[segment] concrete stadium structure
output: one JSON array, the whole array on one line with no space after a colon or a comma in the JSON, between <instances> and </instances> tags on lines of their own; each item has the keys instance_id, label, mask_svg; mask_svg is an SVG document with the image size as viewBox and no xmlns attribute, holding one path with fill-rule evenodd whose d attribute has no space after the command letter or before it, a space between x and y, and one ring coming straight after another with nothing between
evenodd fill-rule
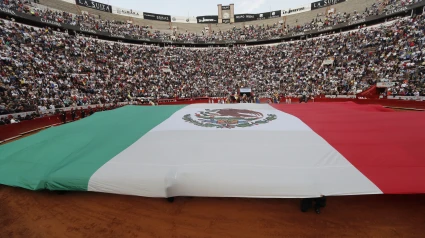
<instances>
[{"instance_id":1,"label":"concrete stadium structure","mask_svg":"<svg viewBox=\"0 0 425 238\"><path fill-rule=\"evenodd\" d=\"M177 32L187 32L200 33L208 25L212 31L226 31L233 28L234 26L243 27L246 25L272 25L282 20L289 26L301 25L308 22L315 18L324 20L325 16L325 13L329 8L322 8L283 17L263 20L229 24L191 24L177 23L158 21L136 18L128 17L109 13L85 7L79 6L64 1L52 0L40 0L40 4L44 5L50 8L77 14L81 14L81 11L85 11L91 14L97 15L104 19L119 21L126 21L130 20L135 24L152 26L153 29L165 32L170 32L175 27L177 27ZM334 5L333 4L330 8L334 8L336 12L345 12L350 13L356 10L359 12L363 12L367 8L371 7L375 0L351 0ZM282 8L285 6L275 6L273 9Z\"/></svg>"}]
</instances>

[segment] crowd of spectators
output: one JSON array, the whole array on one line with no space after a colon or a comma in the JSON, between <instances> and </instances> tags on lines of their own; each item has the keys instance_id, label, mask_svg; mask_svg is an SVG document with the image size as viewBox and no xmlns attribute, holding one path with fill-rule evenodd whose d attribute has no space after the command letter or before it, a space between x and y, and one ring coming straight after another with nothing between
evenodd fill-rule
<instances>
[{"instance_id":1,"label":"crowd of spectators","mask_svg":"<svg viewBox=\"0 0 425 238\"><path fill-rule=\"evenodd\" d=\"M5 125L18 123L23 121L35 119L40 117L40 115L34 112L35 113L29 113L24 116L18 115L15 117L11 115L3 117L0 117L0 126Z\"/></svg>"},{"instance_id":2,"label":"crowd of spectators","mask_svg":"<svg viewBox=\"0 0 425 238\"><path fill-rule=\"evenodd\" d=\"M423 15L413 18L398 20L395 24L360 30L346 34L339 34L302 41L284 43L274 46L198 49L169 47L165 48L115 43L60 33L47 28L41 29L30 27L7 21L0 21L0 94L1 98L0 109L1 114L38 110L42 112L50 109L129 100L136 98L185 98L206 96L221 97L233 94L239 87L251 87L254 93L268 95L277 93L282 95L307 93L314 95L356 94L376 83L378 79L401 83L390 90L394 95L424 95L424 78L421 69L423 58L422 46L425 39L424 34L425 21Z\"/></svg>"},{"instance_id":3,"label":"crowd of spectators","mask_svg":"<svg viewBox=\"0 0 425 238\"><path fill-rule=\"evenodd\" d=\"M287 25L283 22L277 22L271 25L247 25L242 27L236 26L229 30L223 31L214 31L208 32L203 30L200 32L183 32L173 31L173 33L167 32L163 32L153 29L152 26L144 26L133 24L129 22L123 22L105 19L102 19L98 16L87 14L79 15L53 10L46 8L40 9L31 6L31 0L0 0L0 6L3 6L37 16L43 17L46 19L72 25L76 25L88 29L103 31L115 34L124 35L129 35L146 38L170 40L201 41L228 40L239 40L260 39L271 37L281 37L291 33L313 30L335 25L346 22L364 19L368 16L382 14L383 12L392 10L400 6L408 5L423 0L377 0L370 8L366 8L362 13L355 10L351 13L331 11L326 12L326 14L318 14L316 18L304 24L299 24L291 26Z\"/></svg>"},{"instance_id":4,"label":"crowd of spectators","mask_svg":"<svg viewBox=\"0 0 425 238\"><path fill-rule=\"evenodd\" d=\"M316 18L311 20L311 22L301 25L291 26L293 27L287 26L289 32L298 32L314 30L339 24L347 22L356 21L362 20L369 16L378 15L383 14L388 11L391 11L400 7L407 6L414 3L422 1L423 0L380 0L372 4L371 7L367 8L362 12L355 10L351 13L343 12L338 12L333 9L329 10L326 14L318 14Z\"/></svg>"},{"instance_id":5,"label":"crowd of spectators","mask_svg":"<svg viewBox=\"0 0 425 238\"><path fill-rule=\"evenodd\" d=\"M423 69L425 53L422 46L425 40L425 16L421 15L402 19L375 27L299 41L288 42L272 46L262 46L206 49L146 46L104 41L55 31L49 28L40 28L30 27L6 20L0 20L0 115L23 112L36 112L23 116L28 118L66 107L130 101L145 99L189 98L198 97L227 97L235 94L240 87L250 87L256 97L308 95L315 97L319 95L353 95L367 89L378 81L390 81L396 84L388 89L388 95L425 96L425 73ZM24 118L13 118L18 121Z\"/></svg>"}]
</instances>

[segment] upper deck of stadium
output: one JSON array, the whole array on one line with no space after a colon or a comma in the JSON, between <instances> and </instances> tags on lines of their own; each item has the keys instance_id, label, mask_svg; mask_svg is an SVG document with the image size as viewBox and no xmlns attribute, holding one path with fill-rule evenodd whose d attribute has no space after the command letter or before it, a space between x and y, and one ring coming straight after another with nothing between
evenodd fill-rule
<instances>
[{"instance_id":1,"label":"upper deck of stadium","mask_svg":"<svg viewBox=\"0 0 425 238\"><path fill-rule=\"evenodd\" d=\"M341 0L325 4L325 1L319 1L294 9L278 10L255 14L234 14L235 5L218 6L218 15L190 17L183 17L144 12L121 8L89 0L82 1L64 0L57 1L51 0L40 0L38 4L13 0L8 0L1 3L0 14L8 17L18 17L18 21L39 26L52 26L85 34L90 34L110 40L122 40L133 43L157 43L203 47L207 45L252 44L259 44L276 43L297 38L312 37L329 33L350 30L364 24L370 25L385 21L393 17L400 15L421 14L425 2L420 0L403 1L397 0L390 1L372 0L363 0L355 1ZM230 12L230 17L226 20L219 16L225 16L224 12ZM227 20L228 24L221 23Z\"/></svg>"},{"instance_id":2,"label":"upper deck of stadium","mask_svg":"<svg viewBox=\"0 0 425 238\"><path fill-rule=\"evenodd\" d=\"M325 20L326 16L326 10L335 9L335 12L348 13L353 13L354 11L363 12L366 8L370 8L375 3L380 2L376 0L350 0L333 5L299 13L275 18L245 22L230 24L209 24L185 23L173 22L171 15L170 21L163 21L149 20L140 18L140 13L138 17L131 17L127 15L121 15L98 10L70 3L66 1L50 0L40 0L40 4L51 8L76 14L80 14L84 11L98 16L102 19L108 20L123 21L121 22L131 21L135 24L145 26L150 26L154 29L166 32L172 30L174 26L178 32L187 32L200 33L206 26L210 27L212 31L225 31L230 30L235 26L242 27L246 25L271 25L276 24L283 20L287 25L291 26L302 25L312 21L312 19L320 19ZM137 12L137 9L133 9L133 12ZM279 6L275 6L277 9ZM158 14L163 14L159 12Z\"/></svg>"}]
</instances>

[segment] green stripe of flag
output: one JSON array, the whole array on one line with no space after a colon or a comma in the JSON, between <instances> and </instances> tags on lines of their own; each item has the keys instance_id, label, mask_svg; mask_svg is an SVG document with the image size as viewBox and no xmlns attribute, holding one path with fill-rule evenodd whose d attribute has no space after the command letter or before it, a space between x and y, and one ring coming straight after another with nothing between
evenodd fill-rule
<instances>
[{"instance_id":1,"label":"green stripe of flag","mask_svg":"<svg viewBox=\"0 0 425 238\"><path fill-rule=\"evenodd\" d=\"M153 107L127 106L122 108L105 112L99 112L85 119L57 127L51 128L29 137L7 144L0 146L0 184L21 187L33 190L45 189L56 190L87 190L89 179L99 168L119 153L124 150L156 126L168 118L175 112L179 110L185 106L169 106Z\"/></svg>"}]
</instances>

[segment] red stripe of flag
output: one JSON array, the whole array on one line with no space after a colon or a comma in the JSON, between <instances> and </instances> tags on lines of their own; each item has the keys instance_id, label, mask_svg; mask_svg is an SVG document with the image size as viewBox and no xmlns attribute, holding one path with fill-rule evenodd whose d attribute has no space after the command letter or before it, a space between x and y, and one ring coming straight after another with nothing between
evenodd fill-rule
<instances>
[{"instance_id":1,"label":"red stripe of flag","mask_svg":"<svg viewBox=\"0 0 425 238\"><path fill-rule=\"evenodd\" d=\"M352 164L378 187L385 194L425 193L425 112L397 112L374 105L360 105L353 103L310 103L308 104L287 105L281 104L272 106L277 109L293 115L299 118L337 150Z\"/></svg>"}]
</instances>

